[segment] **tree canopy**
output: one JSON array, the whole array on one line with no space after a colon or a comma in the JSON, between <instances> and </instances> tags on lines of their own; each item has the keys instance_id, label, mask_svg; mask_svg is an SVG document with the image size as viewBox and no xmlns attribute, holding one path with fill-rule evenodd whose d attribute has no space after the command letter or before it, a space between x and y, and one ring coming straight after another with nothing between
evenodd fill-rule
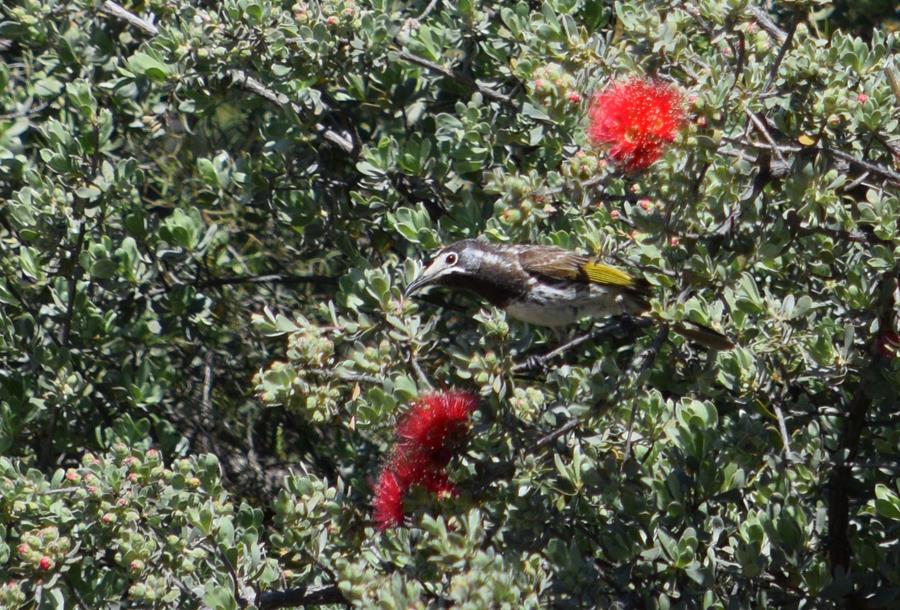
<instances>
[{"instance_id":1,"label":"tree canopy","mask_svg":"<svg viewBox=\"0 0 900 610\"><path fill-rule=\"evenodd\" d=\"M0 608L272 608L297 606L407 608L888 608L900 605L900 333L900 66L889 2L640 0L457 1L277 0L12 0L0 12ZM656 322L588 319L559 333L520 322L464 293L436 289L410 300L402 292L438 246L475 236L493 242L557 245L628 268L648 280ZM735 340L735 349L715 352L668 331L684 321L712 326ZM661 124L640 105L647 95L635 83L666 92L677 107ZM416 454L408 445L429 425L442 425L455 442ZM597 112L615 112L618 127L598 126ZM600 98L615 88L615 110L597 110Z\"/></svg>"}]
</instances>

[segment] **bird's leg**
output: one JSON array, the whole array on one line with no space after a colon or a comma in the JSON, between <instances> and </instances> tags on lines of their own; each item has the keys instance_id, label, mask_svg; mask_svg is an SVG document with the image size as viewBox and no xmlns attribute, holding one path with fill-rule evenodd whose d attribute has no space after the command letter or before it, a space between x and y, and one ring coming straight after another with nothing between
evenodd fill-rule
<instances>
[{"instance_id":1,"label":"bird's leg","mask_svg":"<svg viewBox=\"0 0 900 610\"><path fill-rule=\"evenodd\" d=\"M593 331L576 337L568 342L544 354L533 354L525 358L523 362L513 366L513 371L527 371L541 369L554 357L588 340L593 336Z\"/></svg>"},{"instance_id":2,"label":"bird's leg","mask_svg":"<svg viewBox=\"0 0 900 610\"><path fill-rule=\"evenodd\" d=\"M575 347L587 341L611 334L620 329L626 330L626 334L630 334L638 325L632 317L626 315L611 318L603 322L600 326L593 328L590 332L580 335L544 354L529 355L524 361L513 366L513 372L534 370L542 368L552 359Z\"/></svg>"}]
</instances>

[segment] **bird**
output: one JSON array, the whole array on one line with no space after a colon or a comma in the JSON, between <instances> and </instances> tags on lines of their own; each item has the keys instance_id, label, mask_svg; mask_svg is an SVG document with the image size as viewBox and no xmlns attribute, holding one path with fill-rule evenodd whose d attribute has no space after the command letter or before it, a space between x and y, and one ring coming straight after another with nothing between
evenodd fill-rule
<instances>
[{"instance_id":1,"label":"bird","mask_svg":"<svg viewBox=\"0 0 900 610\"><path fill-rule=\"evenodd\" d=\"M407 299L427 286L436 285L471 291L494 306L504 309L510 317L538 326L559 327L573 324L584 318L596 318L614 316L642 316L650 314L651 285L643 278L626 270L557 246L528 244L499 244L472 238L458 241L440 249L417 277L406 286L403 294ZM716 350L730 350L735 344L722 333L703 325L685 321L673 324L674 331L695 342Z\"/></svg>"}]
</instances>

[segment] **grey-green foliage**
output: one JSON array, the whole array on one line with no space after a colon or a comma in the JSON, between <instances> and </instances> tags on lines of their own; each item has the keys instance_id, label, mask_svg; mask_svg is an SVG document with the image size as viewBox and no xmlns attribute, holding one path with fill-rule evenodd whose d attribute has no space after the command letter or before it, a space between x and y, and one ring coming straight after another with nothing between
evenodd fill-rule
<instances>
[{"instance_id":1,"label":"grey-green foliage","mask_svg":"<svg viewBox=\"0 0 900 610\"><path fill-rule=\"evenodd\" d=\"M126 599L152 607L274 607L277 589L365 607L651 607L655 608L890 607L900 599L900 502L897 485L898 305L898 91L889 80L900 42L884 27L858 38L833 28L827 2L663 1L548 0L542 3L226 0L217 3L152 1L125 5L131 19L101 1L21 0L0 8L0 433L0 604L11 607L112 607ZM451 240L483 234L496 241L559 244L640 268L654 288L659 317L712 324L737 339L736 350L710 355L672 334L653 351L657 328L581 344L537 374L513 369L527 355L552 349L559 339L458 295L409 302L400 293L432 249ZM440 501L417 492L407 502L409 526L378 535L370 524L371 485L389 450L395 418L430 385L466 387L481 396L470 445L450 465L461 494ZM585 139L585 112L591 93L613 79L647 74L678 84L688 99L690 123L660 161L641 174L617 173ZM552 441L544 436L575 420L580 425Z\"/></svg>"}]
</instances>

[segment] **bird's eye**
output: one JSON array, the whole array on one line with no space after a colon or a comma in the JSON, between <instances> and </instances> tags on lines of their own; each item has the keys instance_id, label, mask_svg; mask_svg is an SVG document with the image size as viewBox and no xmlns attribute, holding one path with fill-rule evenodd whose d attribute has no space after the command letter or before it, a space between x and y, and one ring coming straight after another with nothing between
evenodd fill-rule
<instances>
[{"instance_id":1,"label":"bird's eye","mask_svg":"<svg viewBox=\"0 0 900 610\"><path fill-rule=\"evenodd\" d=\"M454 265L458 262L458 257L456 253L448 253L445 259L446 264L449 265Z\"/></svg>"}]
</instances>

